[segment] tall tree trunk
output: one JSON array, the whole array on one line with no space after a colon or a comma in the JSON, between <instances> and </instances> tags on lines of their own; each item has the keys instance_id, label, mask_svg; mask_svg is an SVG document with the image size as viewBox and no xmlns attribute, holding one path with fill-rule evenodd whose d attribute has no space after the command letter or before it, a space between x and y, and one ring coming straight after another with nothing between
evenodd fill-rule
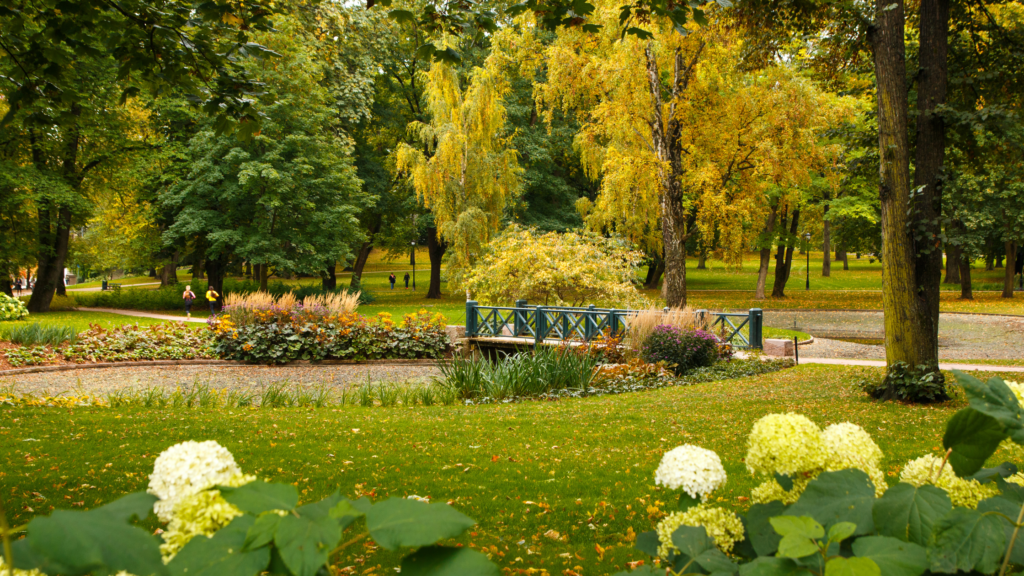
<instances>
[{"instance_id":1,"label":"tall tree trunk","mask_svg":"<svg viewBox=\"0 0 1024 576\"><path fill-rule=\"evenodd\" d=\"M651 259L644 284L644 289L657 289L665 268L664 259L659 255L655 255Z\"/></svg>"},{"instance_id":2,"label":"tall tree trunk","mask_svg":"<svg viewBox=\"0 0 1024 576\"><path fill-rule=\"evenodd\" d=\"M205 275L203 270L204 264L204 259L200 258L194 262L192 270L192 280L194 281L203 279Z\"/></svg>"},{"instance_id":3,"label":"tall tree trunk","mask_svg":"<svg viewBox=\"0 0 1024 576\"><path fill-rule=\"evenodd\" d=\"M687 223L688 209L685 205L681 179L683 171L682 162L682 147L679 141L681 126L675 112L676 100L685 91L694 68L703 50L703 43L688 64L684 61L681 49L676 49L673 60L673 69L669 91L670 100L667 108L663 103L663 91L662 80L652 44L648 44L645 50L648 90L653 100L648 121L653 144L658 158L662 163L659 168L665 272L664 291L667 307L685 307L687 302L686 283L686 250L685 243L689 235Z\"/></svg>"},{"instance_id":4,"label":"tall tree trunk","mask_svg":"<svg viewBox=\"0 0 1024 576\"><path fill-rule=\"evenodd\" d=\"M259 264L259 291L266 292L268 288L269 266L265 263Z\"/></svg>"},{"instance_id":5,"label":"tall tree trunk","mask_svg":"<svg viewBox=\"0 0 1024 576\"><path fill-rule=\"evenodd\" d=\"M0 292L10 297L14 297L13 290L13 284L10 279L10 278L5 275L2 277L0 277Z\"/></svg>"},{"instance_id":6,"label":"tall tree trunk","mask_svg":"<svg viewBox=\"0 0 1024 576\"><path fill-rule=\"evenodd\" d=\"M788 271L786 268L786 253L789 252L791 259L792 248L787 246L789 240L783 241L780 238L775 258L776 261L772 294L772 298L777 298L784 297L784 289L788 276ZM787 230L787 224L789 220L788 214L784 211L780 224L783 231ZM788 212L788 205L786 209Z\"/></svg>"},{"instance_id":7,"label":"tall tree trunk","mask_svg":"<svg viewBox=\"0 0 1024 576\"><path fill-rule=\"evenodd\" d=\"M206 258L206 268L208 283L208 288L212 288L220 295L216 300L216 309L222 309L224 297L223 289L223 285L226 272L227 256L222 254L214 258Z\"/></svg>"},{"instance_id":8,"label":"tall tree trunk","mask_svg":"<svg viewBox=\"0 0 1024 576\"><path fill-rule=\"evenodd\" d=\"M262 265L255 262L252 266L252 279L258 283L260 280L261 275Z\"/></svg>"},{"instance_id":9,"label":"tall tree trunk","mask_svg":"<svg viewBox=\"0 0 1024 576\"><path fill-rule=\"evenodd\" d=\"M946 249L945 276L942 283L949 284L960 284L960 268L961 250L956 246L947 243Z\"/></svg>"},{"instance_id":10,"label":"tall tree trunk","mask_svg":"<svg viewBox=\"0 0 1024 576\"><path fill-rule=\"evenodd\" d=\"M177 284L178 282L176 271L178 260L180 256L180 252L176 250L172 255L170 262L166 264L161 268L159 276L160 277L161 287Z\"/></svg>"},{"instance_id":11,"label":"tall tree trunk","mask_svg":"<svg viewBox=\"0 0 1024 576\"><path fill-rule=\"evenodd\" d=\"M350 280L350 287L355 288L361 285L362 280L361 279L368 257L372 253L373 246L371 242L367 241L362 244L357 254Z\"/></svg>"},{"instance_id":12,"label":"tall tree trunk","mask_svg":"<svg viewBox=\"0 0 1024 576\"><path fill-rule=\"evenodd\" d=\"M937 359L936 334L937 322L933 321L930 301L918 277L917 252L911 233L913 221L907 207L911 206L909 165L908 114L904 33L905 13L903 0L876 0L875 23L868 32L873 50L877 88L880 164L880 195L882 234L883 300L886 356L888 364L904 362L911 366L934 363ZM935 10L935 2L943 0L922 0L922 30L926 27L923 20L929 20L928 26L934 26L934 19L923 15ZM918 146L927 149L918 153L927 165L935 160L933 145L918 139ZM924 106L935 106L933 95L924 86L919 95ZM920 176L926 183L934 185L929 166L919 166ZM922 60L926 43L935 40L922 33ZM934 137L934 133L925 127L925 138ZM928 119L920 118L918 124L929 124ZM926 266L921 271L927 273Z\"/></svg>"},{"instance_id":13,"label":"tall tree trunk","mask_svg":"<svg viewBox=\"0 0 1024 576\"><path fill-rule=\"evenodd\" d=\"M248 280L253 280L253 266L251 262L247 261L244 266L243 273L244 277Z\"/></svg>"},{"instance_id":14,"label":"tall tree trunk","mask_svg":"<svg viewBox=\"0 0 1024 576\"><path fill-rule=\"evenodd\" d=\"M1004 255L1002 254L997 254L996 257L995 269L1002 268L1003 266L1003 259Z\"/></svg>"},{"instance_id":15,"label":"tall tree trunk","mask_svg":"<svg viewBox=\"0 0 1024 576\"><path fill-rule=\"evenodd\" d=\"M919 11L920 29L919 72L917 86L917 109L914 188L920 190L913 203L913 229L923 236L915 241L914 268L919 304L915 309L916 319L912 329L921 333L918 339L918 364L938 365L938 340L940 293L943 267L943 254L941 243L942 190L946 140L944 118L935 110L945 104L947 95L947 61L950 9L948 0L922 0Z\"/></svg>"},{"instance_id":16,"label":"tall tree trunk","mask_svg":"<svg viewBox=\"0 0 1024 576\"><path fill-rule=\"evenodd\" d=\"M707 270L706 264L707 256L708 252L703 245L699 246L698 259L698 263L697 270Z\"/></svg>"},{"instance_id":17,"label":"tall tree trunk","mask_svg":"<svg viewBox=\"0 0 1024 576\"><path fill-rule=\"evenodd\" d=\"M446 247L438 237L438 231L435 227L431 227L426 230L427 234L427 241L428 253L430 261L430 280L426 298L431 299L438 299L442 298L441 287L441 268L442 260Z\"/></svg>"},{"instance_id":18,"label":"tall tree trunk","mask_svg":"<svg viewBox=\"0 0 1024 576\"><path fill-rule=\"evenodd\" d=\"M835 260L836 262L843 261L843 270L849 270L848 255L844 247L837 246L835 250L836 255Z\"/></svg>"},{"instance_id":19,"label":"tall tree trunk","mask_svg":"<svg viewBox=\"0 0 1024 576\"><path fill-rule=\"evenodd\" d=\"M972 283L971 276L971 261L962 253L958 261L961 290L961 299L965 299L969 300L973 299Z\"/></svg>"},{"instance_id":20,"label":"tall tree trunk","mask_svg":"<svg viewBox=\"0 0 1024 576\"><path fill-rule=\"evenodd\" d=\"M994 261L995 259L993 254L989 253L985 255L985 270L990 271L994 270Z\"/></svg>"},{"instance_id":21,"label":"tall tree trunk","mask_svg":"<svg viewBox=\"0 0 1024 576\"><path fill-rule=\"evenodd\" d=\"M335 290L337 286L336 267L336 263L333 263L327 267L325 273L322 278L322 288L325 290Z\"/></svg>"},{"instance_id":22,"label":"tall tree trunk","mask_svg":"<svg viewBox=\"0 0 1024 576\"><path fill-rule=\"evenodd\" d=\"M831 248L830 227L830 223L827 217L829 207L827 203L823 208L823 253L822 276L825 277L830 277L831 265Z\"/></svg>"},{"instance_id":23,"label":"tall tree trunk","mask_svg":"<svg viewBox=\"0 0 1024 576\"><path fill-rule=\"evenodd\" d=\"M790 238L794 239L794 245L787 247L785 253L784 278L782 285L778 288L778 297L784 297L784 288L791 275L793 258L796 248L796 244L800 242L797 236L799 222L800 210L794 208L790 225ZM775 290L773 286L773 297Z\"/></svg>"},{"instance_id":24,"label":"tall tree trunk","mask_svg":"<svg viewBox=\"0 0 1024 576\"><path fill-rule=\"evenodd\" d=\"M1004 274L1004 286L1002 296L1004 298L1013 298L1014 284L1015 276L1016 242L1012 241L1005 242L1006 260Z\"/></svg>"},{"instance_id":25,"label":"tall tree trunk","mask_svg":"<svg viewBox=\"0 0 1024 576\"><path fill-rule=\"evenodd\" d=\"M760 251L760 259L755 298L760 300L765 298L765 290L766 282L771 256L771 245L774 234L775 223L778 211L778 201L770 207L769 215L762 236L763 245Z\"/></svg>"}]
</instances>

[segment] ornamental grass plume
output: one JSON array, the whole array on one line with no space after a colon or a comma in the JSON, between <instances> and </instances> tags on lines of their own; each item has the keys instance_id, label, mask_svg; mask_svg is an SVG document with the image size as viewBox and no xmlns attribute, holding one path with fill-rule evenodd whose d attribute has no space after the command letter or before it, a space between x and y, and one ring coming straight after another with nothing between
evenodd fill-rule
<instances>
[{"instance_id":1,"label":"ornamental grass plume","mask_svg":"<svg viewBox=\"0 0 1024 576\"><path fill-rule=\"evenodd\" d=\"M957 477L949 464L935 455L927 454L919 458L909 461L904 467L900 475L900 481L919 487L925 484L930 484L946 491L953 505L975 509L981 501L999 494L999 489L994 483L982 484L976 480L970 480Z\"/></svg>"},{"instance_id":2,"label":"ornamental grass plume","mask_svg":"<svg viewBox=\"0 0 1024 576\"><path fill-rule=\"evenodd\" d=\"M659 556L667 559L670 553L679 549L672 543L671 534L681 526L704 527L708 535L715 541L715 545L724 553L729 554L736 543L744 539L744 527L742 522L736 514L721 507L711 507L705 504L691 507L685 511L672 513L657 524L656 531L660 543L658 551Z\"/></svg>"},{"instance_id":3,"label":"ornamental grass plume","mask_svg":"<svg viewBox=\"0 0 1024 576\"><path fill-rule=\"evenodd\" d=\"M829 457L829 452L821 431L810 419L798 414L769 414L756 421L748 438L748 449L745 461L748 470L753 473L793 475L823 469Z\"/></svg>"},{"instance_id":4,"label":"ornamental grass plume","mask_svg":"<svg viewBox=\"0 0 1024 576\"><path fill-rule=\"evenodd\" d=\"M681 489L695 499L704 501L709 494L726 483L727 476L719 456L713 451L687 444L673 449L664 455L655 473L655 481L657 485L665 486L673 490Z\"/></svg>"},{"instance_id":5,"label":"ornamental grass plume","mask_svg":"<svg viewBox=\"0 0 1024 576\"><path fill-rule=\"evenodd\" d=\"M673 308L666 312L660 308L652 307L637 312L629 316L626 320L628 330L624 343L635 355L639 355L641 347L657 326L662 325L669 325L684 329L694 329L696 322L696 314L690 307L678 308Z\"/></svg>"},{"instance_id":6,"label":"ornamental grass plume","mask_svg":"<svg viewBox=\"0 0 1024 576\"><path fill-rule=\"evenodd\" d=\"M225 484L233 481L242 474L231 453L217 442L212 440L203 442L187 441L172 446L161 453L155 461L147 492L161 499L154 504L154 510L161 522L171 522L176 504L183 498L191 496L220 484Z\"/></svg>"}]
</instances>

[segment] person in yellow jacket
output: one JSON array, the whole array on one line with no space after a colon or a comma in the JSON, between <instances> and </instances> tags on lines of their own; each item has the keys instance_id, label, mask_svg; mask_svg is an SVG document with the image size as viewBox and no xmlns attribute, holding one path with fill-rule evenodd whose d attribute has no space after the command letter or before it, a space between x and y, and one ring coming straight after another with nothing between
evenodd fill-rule
<instances>
[{"instance_id":1,"label":"person in yellow jacket","mask_svg":"<svg viewBox=\"0 0 1024 576\"><path fill-rule=\"evenodd\" d=\"M215 305L216 301L221 295L211 287L208 287L208 289L206 292L206 298L208 301L211 315L215 314Z\"/></svg>"}]
</instances>

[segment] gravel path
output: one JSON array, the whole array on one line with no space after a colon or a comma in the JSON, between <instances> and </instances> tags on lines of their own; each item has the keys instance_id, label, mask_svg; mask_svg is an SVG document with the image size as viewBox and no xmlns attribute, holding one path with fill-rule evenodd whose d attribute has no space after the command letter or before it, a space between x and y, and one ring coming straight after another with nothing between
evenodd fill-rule
<instances>
[{"instance_id":1,"label":"gravel path","mask_svg":"<svg viewBox=\"0 0 1024 576\"><path fill-rule=\"evenodd\" d=\"M232 367L184 366L101 368L18 375L0 378L0 387L13 386L14 391L21 393L44 394L78 391L92 395L100 395L128 388L162 387L172 389L197 383L219 388L258 390L271 385L328 385L334 388L357 387L368 382L411 382L424 383L440 373L434 366L368 365L335 365L331 366L300 366L278 367L256 366Z\"/></svg>"},{"instance_id":2,"label":"gravel path","mask_svg":"<svg viewBox=\"0 0 1024 576\"><path fill-rule=\"evenodd\" d=\"M765 310L765 325L777 328L797 329L815 336L815 343L800 348L801 355L824 358L882 359L885 355L883 346L843 341L847 338L882 339L884 335L883 313L866 311L858 312ZM939 329L939 357L943 360L990 359L1024 359L1024 317L1009 316L956 314L941 314Z\"/></svg>"}]
</instances>

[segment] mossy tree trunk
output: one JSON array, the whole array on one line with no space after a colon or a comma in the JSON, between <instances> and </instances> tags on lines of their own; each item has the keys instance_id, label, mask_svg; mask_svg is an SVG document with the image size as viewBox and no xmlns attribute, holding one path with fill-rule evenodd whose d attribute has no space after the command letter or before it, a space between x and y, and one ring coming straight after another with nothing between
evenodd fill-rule
<instances>
[{"instance_id":1,"label":"mossy tree trunk","mask_svg":"<svg viewBox=\"0 0 1024 576\"><path fill-rule=\"evenodd\" d=\"M931 113L945 98L945 75L946 35L948 28L948 5L945 0L923 0L921 8L921 69L918 88L919 110L915 181L921 192L911 201L910 154L908 135L908 105L904 33L905 9L903 0L876 0L876 19L868 34L873 48L877 88L880 164L880 194L882 230L883 301L887 363L904 362L911 366L937 365L938 291L941 278L941 246L938 242L936 214L941 207L938 180L944 158L944 128L940 117Z\"/></svg>"}]
</instances>

